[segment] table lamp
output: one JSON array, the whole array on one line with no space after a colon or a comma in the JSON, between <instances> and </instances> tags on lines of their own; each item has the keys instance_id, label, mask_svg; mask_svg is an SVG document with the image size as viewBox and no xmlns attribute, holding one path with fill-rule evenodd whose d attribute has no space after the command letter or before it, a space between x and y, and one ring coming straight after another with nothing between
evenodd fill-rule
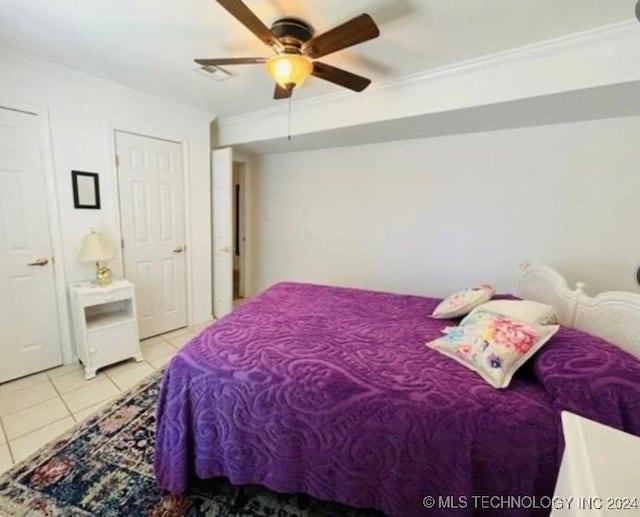
<instances>
[{"instance_id":1,"label":"table lamp","mask_svg":"<svg viewBox=\"0 0 640 517\"><path fill-rule=\"evenodd\" d=\"M100 266L100 261L109 260L115 258L115 253L105 242L98 233L93 230L84 237L81 249L77 259L80 262L95 262L96 266L96 283L101 286L109 285L112 281L110 269L104 265Z\"/></svg>"}]
</instances>

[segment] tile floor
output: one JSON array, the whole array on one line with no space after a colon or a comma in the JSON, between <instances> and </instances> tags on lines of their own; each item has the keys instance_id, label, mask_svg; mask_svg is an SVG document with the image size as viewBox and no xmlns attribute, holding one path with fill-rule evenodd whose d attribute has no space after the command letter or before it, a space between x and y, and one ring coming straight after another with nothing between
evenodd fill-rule
<instances>
[{"instance_id":1,"label":"tile floor","mask_svg":"<svg viewBox=\"0 0 640 517\"><path fill-rule=\"evenodd\" d=\"M101 369L93 380L85 380L82 367L78 364L63 366L6 383L0 384L0 474L79 422L91 415L150 374L167 363L174 353L196 334L212 323L210 321L141 341L141 345L144 361L138 363L132 360Z\"/></svg>"}]
</instances>

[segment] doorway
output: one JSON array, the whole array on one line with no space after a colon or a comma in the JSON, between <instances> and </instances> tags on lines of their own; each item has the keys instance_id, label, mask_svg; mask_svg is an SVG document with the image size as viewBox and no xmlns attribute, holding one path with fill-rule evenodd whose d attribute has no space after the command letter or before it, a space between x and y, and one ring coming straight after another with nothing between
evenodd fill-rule
<instances>
[{"instance_id":1,"label":"doorway","mask_svg":"<svg viewBox=\"0 0 640 517\"><path fill-rule=\"evenodd\" d=\"M246 281L245 268L246 250L245 252L246 234L246 202L245 165L243 162L233 161L233 208L232 212L233 218L233 249L234 253L233 260L233 299L234 307L243 302L246 295L245 290Z\"/></svg>"},{"instance_id":2,"label":"doorway","mask_svg":"<svg viewBox=\"0 0 640 517\"><path fill-rule=\"evenodd\" d=\"M145 338L187 326L186 265L184 191L182 145L177 142L116 130L115 135L119 192L124 276L135 284L140 337Z\"/></svg>"},{"instance_id":3,"label":"doorway","mask_svg":"<svg viewBox=\"0 0 640 517\"><path fill-rule=\"evenodd\" d=\"M58 316L57 292L44 172L43 155L40 137L40 119L36 114L0 107L0 353L3 359L0 363L0 383L60 365L62 361L61 337ZM39 322L33 325L34 317Z\"/></svg>"}]
</instances>

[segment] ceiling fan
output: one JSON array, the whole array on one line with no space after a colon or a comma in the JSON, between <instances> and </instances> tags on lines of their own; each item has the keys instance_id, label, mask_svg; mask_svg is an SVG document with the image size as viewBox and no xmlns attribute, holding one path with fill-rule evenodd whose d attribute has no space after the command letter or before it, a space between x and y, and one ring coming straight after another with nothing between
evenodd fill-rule
<instances>
[{"instance_id":1,"label":"ceiling fan","mask_svg":"<svg viewBox=\"0 0 640 517\"><path fill-rule=\"evenodd\" d=\"M276 52L274 57L202 59L194 60L201 66L224 66L233 65L264 64L276 83L274 99L283 99L291 97L293 89L300 86L311 75L357 92L363 91L371 83L369 79L315 60L324 56L378 37L381 32L369 14L362 14L316 37L312 26L300 18L286 17L277 19L269 29L241 0L215 0L262 41Z\"/></svg>"}]
</instances>

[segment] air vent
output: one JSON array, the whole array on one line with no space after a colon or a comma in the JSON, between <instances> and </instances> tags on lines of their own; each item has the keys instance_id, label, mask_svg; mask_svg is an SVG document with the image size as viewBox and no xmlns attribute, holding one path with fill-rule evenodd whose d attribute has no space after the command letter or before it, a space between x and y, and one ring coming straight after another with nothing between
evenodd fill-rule
<instances>
[{"instance_id":1,"label":"air vent","mask_svg":"<svg viewBox=\"0 0 640 517\"><path fill-rule=\"evenodd\" d=\"M193 70L197 73L212 80L219 81L224 81L230 78L231 74L225 70L219 67L213 66L198 66Z\"/></svg>"}]
</instances>

